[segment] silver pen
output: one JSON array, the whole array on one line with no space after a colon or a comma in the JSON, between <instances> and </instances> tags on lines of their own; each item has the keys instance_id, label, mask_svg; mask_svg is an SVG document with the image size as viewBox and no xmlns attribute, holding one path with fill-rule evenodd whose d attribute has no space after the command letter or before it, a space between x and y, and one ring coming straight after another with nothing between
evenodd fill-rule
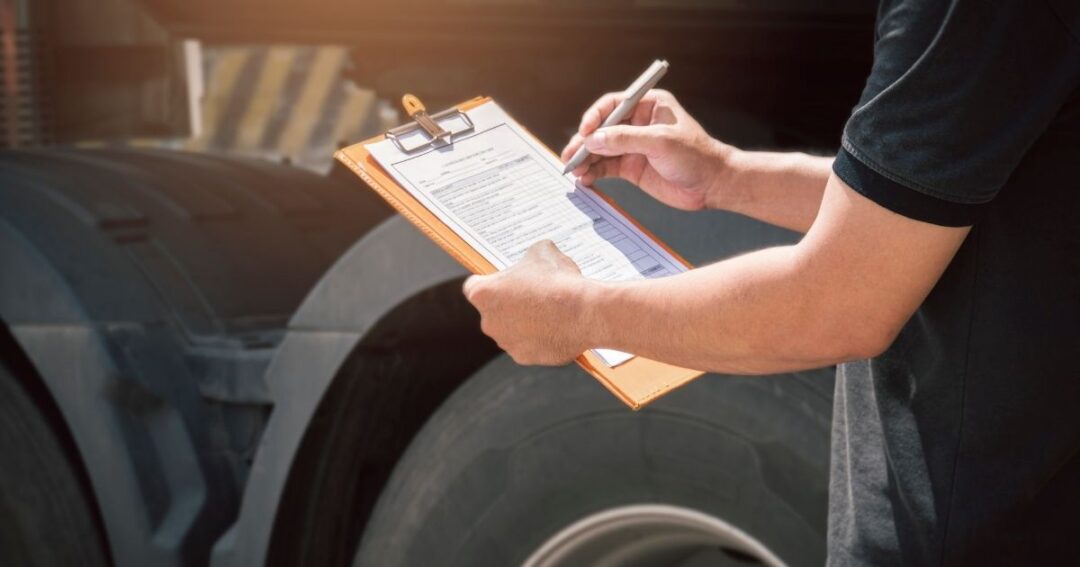
<instances>
[{"instance_id":1,"label":"silver pen","mask_svg":"<svg viewBox=\"0 0 1080 567\"><path fill-rule=\"evenodd\" d=\"M667 72L669 65L666 60L655 60L651 66L628 87L625 92L626 97L603 122L600 128L616 125L625 119L636 106L647 92L655 86L663 75ZM583 144L566 164L563 174L568 173L582 164L590 154Z\"/></svg>"}]
</instances>

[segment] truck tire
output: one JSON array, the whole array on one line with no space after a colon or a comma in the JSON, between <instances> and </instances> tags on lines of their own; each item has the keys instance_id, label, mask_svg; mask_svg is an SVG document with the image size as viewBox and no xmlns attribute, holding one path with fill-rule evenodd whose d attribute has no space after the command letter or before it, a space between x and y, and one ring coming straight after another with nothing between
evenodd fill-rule
<instances>
[{"instance_id":1,"label":"truck tire","mask_svg":"<svg viewBox=\"0 0 1080 567\"><path fill-rule=\"evenodd\" d=\"M395 469L371 517L353 563L357 566L450 565L472 566L685 565L767 564L818 565L824 563L832 373L824 370L792 375L752 378L706 376L635 414L576 367L551 368L519 367L504 356L493 361L457 390L422 428Z\"/></svg>"},{"instance_id":2,"label":"truck tire","mask_svg":"<svg viewBox=\"0 0 1080 567\"><path fill-rule=\"evenodd\" d=\"M95 521L96 515L79 482L79 477L54 433L30 397L4 365L0 364L0 487L0 565L32 567L48 566L81 565L91 567L108 565L107 553Z\"/></svg>"}]
</instances>

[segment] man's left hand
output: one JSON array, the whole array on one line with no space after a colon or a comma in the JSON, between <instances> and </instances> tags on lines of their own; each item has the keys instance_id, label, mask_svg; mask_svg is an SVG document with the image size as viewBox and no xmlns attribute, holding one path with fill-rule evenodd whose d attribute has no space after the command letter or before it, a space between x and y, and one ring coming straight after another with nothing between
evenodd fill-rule
<instances>
[{"instance_id":1,"label":"man's left hand","mask_svg":"<svg viewBox=\"0 0 1080 567\"><path fill-rule=\"evenodd\" d=\"M532 245L521 261L508 269L491 275L468 277L463 286L465 297L481 312L481 329L520 365L561 365L569 363L588 348L588 327L583 322L585 292L590 284L573 261L548 240Z\"/></svg>"}]
</instances>

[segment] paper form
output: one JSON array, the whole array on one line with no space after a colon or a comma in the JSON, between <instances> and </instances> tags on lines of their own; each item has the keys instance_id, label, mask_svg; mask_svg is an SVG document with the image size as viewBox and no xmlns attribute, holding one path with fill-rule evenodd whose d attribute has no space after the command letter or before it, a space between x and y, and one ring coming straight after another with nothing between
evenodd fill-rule
<instances>
[{"instance_id":1,"label":"paper form","mask_svg":"<svg viewBox=\"0 0 1080 567\"><path fill-rule=\"evenodd\" d=\"M608 281L621 281L668 276L687 270L683 265L590 189L576 183L570 175L562 175L562 163L492 101L468 111L475 131L455 138L452 145L407 154L387 140L367 146L373 157L408 191L501 271L517 262L534 242L550 239L581 268L584 277ZM610 367L623 363L634 355L608 349L593 350Z\"/></svg>"}]
</instances>

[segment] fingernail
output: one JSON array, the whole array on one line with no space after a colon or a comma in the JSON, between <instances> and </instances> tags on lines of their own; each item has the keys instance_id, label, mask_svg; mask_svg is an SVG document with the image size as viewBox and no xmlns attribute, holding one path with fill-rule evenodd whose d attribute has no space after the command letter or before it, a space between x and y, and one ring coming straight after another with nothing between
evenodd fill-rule
<instances>
[{"instance_id":1,"label":"fingernail","mask_svg":"<svg viewBox=\"0 0 1080 567\"><path fill-rule=\"evenodd\" d=\"M605 148L607 139L607 133L602 131L597 131L586 138L585 143L586 147L590 150L601 150Z\"/></svg>"}]
</instances>

